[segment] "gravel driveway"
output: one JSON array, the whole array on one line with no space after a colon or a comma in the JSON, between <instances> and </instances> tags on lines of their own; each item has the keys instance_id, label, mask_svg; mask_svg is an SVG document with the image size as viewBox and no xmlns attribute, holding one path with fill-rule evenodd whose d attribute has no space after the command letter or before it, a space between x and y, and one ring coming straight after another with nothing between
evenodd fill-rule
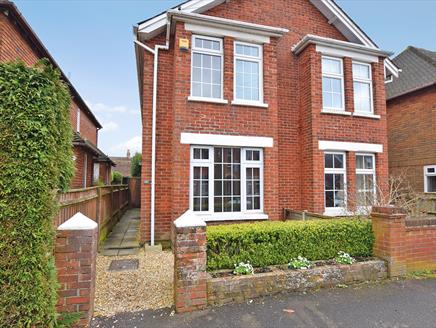
<instances>
[{"instance_id":1,"label":"gravel driveway","mask_svg":"<svg viewBox=\"0 0 436 328\"><path fill-rule=\"evenodd\" d=\"M145 253L143 248L137 255L110 257L99 254L97 258L97 273L95 303L95 309L94 316L110 316L122 312L138 311L149 309L153 310L173 306L173 254L169 251L150 253ZM139 259L139 266L136 270L116 272L108 271L109 266L112 260L119 260L122 259Z\"/></svg>"}]
</instances>

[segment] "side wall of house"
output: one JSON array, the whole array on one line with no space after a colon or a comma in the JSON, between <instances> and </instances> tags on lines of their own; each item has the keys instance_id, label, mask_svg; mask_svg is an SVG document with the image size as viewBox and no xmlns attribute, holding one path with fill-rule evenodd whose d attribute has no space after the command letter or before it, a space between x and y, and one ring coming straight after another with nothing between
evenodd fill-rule
<instances>
[{"instance_id":1,"label":"side wall of house","mask_svg":"<svg viewBox=\"0 0 436 328\"><path fill-rule=\"evenodd\" d=\"M413 188L418 192L424 192L424 166L429 165L436 165L436 85L428 88L401 96L387 102L388 112L389 163L390 176L405 176Z\"/></svg>"}]
</instances>

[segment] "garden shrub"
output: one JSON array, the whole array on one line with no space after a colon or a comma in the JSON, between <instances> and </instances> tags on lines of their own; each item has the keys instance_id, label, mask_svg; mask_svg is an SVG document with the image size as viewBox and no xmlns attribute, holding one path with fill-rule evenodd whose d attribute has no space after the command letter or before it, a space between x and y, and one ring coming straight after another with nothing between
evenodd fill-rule
<instances>
[{"instance_id":1,"label":"garden shrub","mask_svg":"<svg viewBox=\"0 0 436 328\"><path fill-rule=\"evenodd\" d=\"M142 154L140 153L135 153L131 160L131 176L134 177L139 177L141 176L141 172Z\"/></svg>"},{"instance_id":2,"label":"garden shrub","mask_svg":"<svg viewBox=\"0 0 436 328\"><path fill-rule=\"evenodd\" d=\"M57 299L57 286L54 264L54 234L53 219L57 211L56 190L66 190L74 172L72 145L72 131L70 123L69 108L71 100L67 86L60 79L60 73L49 65L47 61L41 61L33 67L26 67L22 62L0 63L0 301L0 327L53 327L58 325L55 307Z\"/></svg>"},{"instance_id":3,"label":"garden shrub","mask_svg":"<svg viewBox=\"0 0 436 328\"><path fill-rule=\"evenodd\" d=\"M207 230L207 267L209 271L220 269L233 269L236 263L248 261L255 267L286 264L293 258L303 256L312 261L331 259L335 258L339 251L344 251L355 257L371 257L374 238L370 221L362 219L333 219L331 220L297 221L277 222L264 222L244 224L209 226Z\"/></svg>"},{"instance_id":4,"label":"garden shrub","mask_svg":"<svg viewBox=\"0 0 436 328\"><path fill-rule=\"evenodd\" d=\"M112 174L112 179L111 183L115 185L117 185L122 184L123 176L120 172L116 171L113 171Z\"/></svg>"}]
</instances>

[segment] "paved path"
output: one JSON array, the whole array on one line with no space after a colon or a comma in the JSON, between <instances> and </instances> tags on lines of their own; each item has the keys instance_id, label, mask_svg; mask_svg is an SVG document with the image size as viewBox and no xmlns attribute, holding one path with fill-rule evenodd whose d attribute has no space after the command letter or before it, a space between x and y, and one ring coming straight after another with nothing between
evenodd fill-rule
<instances>
[{"instance_id":1,"label":"paved path","mask_svg":"<svg viewBox=\"0 0 436 328\"><path fill-rule=\"evenodd\" d=\"M140 246L138 239L139 227L140 219L139 221L140 213L138 208L126 210L126 212L120 220L115 226L105 241L103 245L103 255L109 256L126 255L132 255L137 254Z\"/></svg>"},{"instance_id":2,"label":"paved path","mask_svg":"<svg viewBox=\"0 0 436 328\"><path fill-rule=\"evenodd\" d=\"M409 280L389 282L372 285L365 284L341 289L322 290L312 293L286 294L255 300L251 303L247 303L236 305L229 305L188 314L179 315L171 313L171 309L120 314L114 317L106 318L94 318L91 324L92 328L126 327L131 328L153 328L157 327L180 328L188 327L197 328L228 328L232 327L257 328L263 327L282 328L292 328L296 327L307 328L339 328L436 328L436 279L426 280ZM296 311L291 314L283 310L290 309Z\"/></svg>"}]
</instances>

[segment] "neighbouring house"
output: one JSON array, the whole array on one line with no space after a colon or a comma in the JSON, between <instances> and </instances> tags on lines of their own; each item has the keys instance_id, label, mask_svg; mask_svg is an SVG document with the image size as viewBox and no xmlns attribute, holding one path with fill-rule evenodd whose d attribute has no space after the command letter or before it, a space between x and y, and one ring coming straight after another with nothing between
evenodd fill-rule
<instances>
[{"instance_id":1,"label":"neighbouring house","mask_svg":"<svg viewBox=\"0 0 436 328\"><path fill-rule=\"evenodd\" d=\"M111 156L110 158L116 165L116 171L120 172L123 176L124 177L130 177L131 175L131 157L130 150L127 150L127 152L126 157L119 157Z\"/></svg>"},{"instance_id":2,"label":"neighbouring house","mask_svg":"<svg viewBox=\"0 0 436 328\"><path fill-rule=\"evenodd\" d=\"M17 8L14 3L6 0L0 0L0 62L17 60L21 60L28 65L32 65L42 58L48 59L52 65L61 71L62 78L69 87L72 98L72 103L70 109L70 114L72 126L75 132L73 142L75 166L76 170L72 181L71 188L79 188L90 187L98 180L106 184L110 184L110 177L111 167L115 165L102 151L98 149L98 132L102 127L85 102L66 76L22 15Z\"/></svg>"},{"instance_id":3,"label":"neighbouring house","mask_svg":"<svg viewBox=\"0 0 436 328\"><path fill-rule=\"evenodd\" d=\"M405 177L412 188L418 192L436 192L436 52L409 46L392 60L402 71L398 78L393 77L391 82L386 85L388 122L389 168L391 176Z\"/></svg>"},{"instance_id":4,"label":"neighbouring house","mask_svg":"<svg viewBox=\"0 0 436 328\"><path fill-rule=\"evenodd\" d=\"M376 182L384 192L387 186L388 170L385 75L398 76L398 68L388 59L389 53L380 49L333 0L190 0L161 14L141 22L134 28L136 57L143 122L141 232L141 242L170 239L170 224L188 210L209 223L281 219L284 208L309 211L333 216L346 214L361 206L368 206L376 193Z\"/></svg>"}]
</instances>

